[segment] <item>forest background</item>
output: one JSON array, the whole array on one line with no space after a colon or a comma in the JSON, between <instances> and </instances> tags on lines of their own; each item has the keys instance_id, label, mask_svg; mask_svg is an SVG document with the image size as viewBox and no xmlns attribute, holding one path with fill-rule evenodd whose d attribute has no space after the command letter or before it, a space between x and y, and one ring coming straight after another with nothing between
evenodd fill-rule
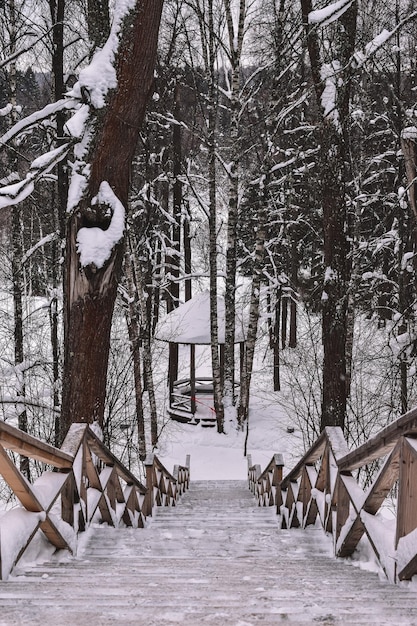
<instances>
[{"instance_id":1,"label":"forest background","mask_svg":"<svg viewBox=\"0 0 417 626\"><path fill-rule=\"evenodd\" d=\"M95 2L72 0L6 0L0 4L1 21L0 100L1 163L0 216L1 250L0 365L2 418L47 441L59 445L71 421L98 421L111 448L125 441L122 453L130 463L155 448L166 423L167 374L157 367L164 347L154 338L160 318L197 293L209 289L211 297L211 352L217 429L221 434L232 419L237 429L247 426L253 364L271 367L270 385L302 430L305 442L310 444L325 425L341 425L350 444L357 444L415 404L417 243L415 190L417 125L415 108L417 27L415 1L341 0L332 4L265 0L190 0ZM246 309L249 320L241 370L236 374L235 321ZM226 311L224 356L220 357L217 318L217 295L224 295ZM113 131L106 135L109 119L120 119L120 102L134 138ZM169 369L175 379L179 372L178 348L169 344ZM91 241L92 232L107 240L108 254L101 258ZM121 204L127 218L120 230L117 221ZM235 376L241 381L235 398ZM108 67L116 67L117 81Z\"/></svg>"}]
</instances>

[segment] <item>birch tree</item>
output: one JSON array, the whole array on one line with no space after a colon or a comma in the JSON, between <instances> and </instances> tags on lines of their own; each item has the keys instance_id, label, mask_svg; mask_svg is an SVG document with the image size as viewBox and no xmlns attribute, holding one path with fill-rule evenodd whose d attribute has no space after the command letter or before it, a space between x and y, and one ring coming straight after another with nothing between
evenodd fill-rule
<instances>
[{"instance_id":1,"label":"birch tree","mask_svg":"<svg viewBox=\"0 0 417 626\"><path fill-rule=\"evenodd\" d=\"M230 143L230 152L227 172L229 181L228 200L227 233L225 289L225 339L224 362L224 401L226 408L234 403L235 342L235 330L236 304L235 300L236 290L237 251L236 234L238 214L239 190L239 162L241 150L240 131L240 123L242 104L240 100L240 76L244 35L247 0L240 0L237 9L238 13L237 24L234 18L234 8L230 0L224 0L228 39L227 55L230 66L230 80L228 77L228 87L225 93L229 101L230 117L229 133Z\"/></svg>"}]
</instances>

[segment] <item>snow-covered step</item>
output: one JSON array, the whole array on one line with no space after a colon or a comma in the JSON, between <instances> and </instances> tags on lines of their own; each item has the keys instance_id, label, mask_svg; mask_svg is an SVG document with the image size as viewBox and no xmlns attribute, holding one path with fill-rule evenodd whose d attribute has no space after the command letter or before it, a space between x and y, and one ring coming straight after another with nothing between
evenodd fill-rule
<instances>
[{"instance_id":1,"label":"snow-covered step","mask_svg":"<svg viewBox=\"0 0 417 626\"><path fill-rule=\"evenodd\" d=\"M167 625L200 626L211 624L218 626L272 626L280 623L305 624L376 625L384 626L417 624L417 590L411 586L394 586L379 580L376 574L363 571L330 556L331 549L320 529L280 531L272 508L258 508L244 481L194 482L175 508L160 508L144 530L116 529L103 526L95 529L83 554L62 562L52 562L26 569L9 581L0 584L0 626L81 626L110 625L163 626Z\"/></svg>"}]
</instances>

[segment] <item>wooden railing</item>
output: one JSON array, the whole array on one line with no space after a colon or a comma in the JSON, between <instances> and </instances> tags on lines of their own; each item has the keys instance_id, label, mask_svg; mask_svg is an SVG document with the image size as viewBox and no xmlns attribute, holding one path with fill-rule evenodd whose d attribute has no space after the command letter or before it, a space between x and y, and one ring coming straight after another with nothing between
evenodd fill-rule
<instances>
[{"instance_id":1,"label":"wooden railing","mask_svg":"<svg viewBox=\"0 0 417 626\"><path fill-rule=\"evenodd\" d=\"M341 429L336 427L327 427L316 442L294 468L280 483L282 502L279 510L282 528L305 527L319 520L324 529L333 536L335 555L339 557L347 557L352 555L362 537L366 537L389 581L408 580L417 573L417 452L417 409L414 409L386 427L371 439L353 451L349 451ZM379 461L379 470L367 490L363 488L364 468ZM390 523L382 512L389 499L395 505L396 513Z\"/></svg>"},{"instance_id":2,"label":"wooden railing","mask_svg":"<svg viewBox=\"0 0 417 626\"><path fill-rule=\"evenodd\" d=\"M278 514L282 503L281 490L280 484L282 479L284 462L281 454L275 454L263 472L260 465L252 465L252 460L251 455L247 455L248 467L248 476L249 488L255 497L259 506L275 506Z\"/></svg>"},{"instance_id":3,"label":"wooden railing","mask_svg":"<svg viewBox=\"0 0 417 626\"><path fill-rule=\"evenodd\" d=\"M173 474L169 473L160 461L155 455L151 454L145 459L147 495L147 510L151 516L154 506L175 506L177 499L189 488L190 466L190 456L187 454L185 466L175 465Z\"/></svg>"},{"instance_id":4,"label":"wooden railing","mask_svg":"<svg viewBox=\"0 0 417 626\"><path fill-rule=\"evenodd\" d=\"M0 579L6 579L14 566L19 560L40 528L56 549L67 549L72 553L76 551L78 534L96 522L119 526L143 527L147 516L152 515L153 506L163 505L172 506L189 485L189 459L186 466L178 466L171 476L155 456L146 467L148 486L143 485L106 447L87 424L72 424L61 449L48 445L0 420L0 473L22 505L6 511L0 518ZM45 471L32 485L20 472L7 450L13 451L51 466L54 471Z\"/></svg>"}]
</instances>

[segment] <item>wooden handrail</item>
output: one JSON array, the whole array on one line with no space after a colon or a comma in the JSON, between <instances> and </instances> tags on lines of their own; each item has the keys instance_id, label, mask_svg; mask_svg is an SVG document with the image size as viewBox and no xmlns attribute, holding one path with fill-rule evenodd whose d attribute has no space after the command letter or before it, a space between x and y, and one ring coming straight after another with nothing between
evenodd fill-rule
<instances>
[{"instance_id":1,"label":"wooden handrail","mask_svg":"<svg viewBox=\"0 0 417 626\"><path fill-rule=\"evenodd\" d=\"M417 476L414 469L417 465L417 409L413 409L382 430L370 440L353 451L349 451L341 429L336 427L327 427L303 457L280 483L282 503L278 508L281 528L306 527L320 521L325 531L333 535L333 543L336 557L352 556L362 536L366 536L383 571L391 582L408 579L417 574ZM386 499L397 486L397 507L396 526L393 530L381 521L378 515ZM370 487L365 491L357 476L352 475L353 470L364 467L376 459L380 460L381 466ZM266 478L264 472L257 477L257 486ZM271 470L271 462L267 469Z\"/></svg>"},{"instance_id":2,"label":"wooden handrail","mask_svg":"<svg viewBox=\"0 0 417 626\"><path fill-rule=\"evenodd\" d=\"M384 428L372 438L354 450L346 454L343 458L338 461L338 465L341 471L351 471L371 462L376 459L380 458L390 452L395 446L401 436L417 434L417 408L414 408Z\"/></svg>"},{"instance_id":3,"label":"wooden handrail","mask_svg":"<svg viewBox=\"0 0 417 626\"><path fill-rule=\"evenodd\" d=\"M2 447L36 460L43 462L58 468L71 468L73 459L72 456L67 454L61 450L41 441L38 439L0 420L0 443Z\"/></svg>"},{"instance_id":4,"label":"wooden handrail","mask_svg":"<svg viewBox=\"0 0 417 626\"><path fill-rule=\"evenodd\" d=\"M284 479L281 485L282 489L286 489L288 487L289 483L298 479L306 465L313 465L319 460L322 455L326 445L330 445L332 451L336 458L340 458L342 456L347 454L348 448L342 432L340 428L326 427L316 441L288 475Z\"/></svg>"},{"instance_id":5,"label":"wooden handrail","mask_svg":"<svg viewBox=\"0 0 417 626\"><path fill-rule=\"evenodd\" d=\"M55 448L5 423L0 421L0 473L22 505L7 512L0 519L0 578L5 580L40 528L56 549L75 550L78 534L86 529L94 522L105 522L113 526L124 525L138 528L143 527L147 516L152 514L153 507L160 505L174 505L179 496L188 488L190 476L188 456L186 466L176 466L176 477L167 471L156 456L146 469L156 482L145 486L119 461L87 424L72 424L60 450ZM58 472L45 471L32 485L20 472L5 450L11 450L53 466ZM21 511L21 524L17 537L13 535L14 525L8 521L12 518L14 522ZM1 547L7 544L8 548L5 553ZM164 495L155 495L155 489Z\"/></svg>"}]
</instances>

